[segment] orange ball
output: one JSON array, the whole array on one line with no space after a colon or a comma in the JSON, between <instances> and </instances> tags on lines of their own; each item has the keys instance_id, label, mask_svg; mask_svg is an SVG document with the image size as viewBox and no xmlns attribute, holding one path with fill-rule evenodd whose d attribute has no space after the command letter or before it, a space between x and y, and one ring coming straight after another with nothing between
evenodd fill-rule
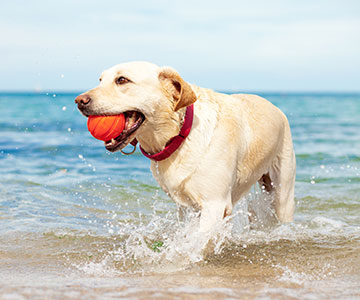
<instances>
[{"instance_id":1,"label":"orange ball","mask_svg":"<svg viewBox=\"0 0 360 300\"><path fill-rule=\"evenodd\" d=\"M109 116L89 116L87 124L89 130L93 137L100 140L105 141L109 141L114 138L118 137L124 129L125 125L125 117L123 113L119 115Z\"/></svg>"}]
</instances>

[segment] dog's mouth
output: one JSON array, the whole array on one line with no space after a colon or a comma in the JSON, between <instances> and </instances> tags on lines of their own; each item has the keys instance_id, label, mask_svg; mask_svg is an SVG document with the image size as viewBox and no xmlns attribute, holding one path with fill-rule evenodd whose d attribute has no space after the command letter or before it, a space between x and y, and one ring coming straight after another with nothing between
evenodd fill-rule
<instances>
[{"instance_id":1,"label":"dog's mouth","mask_svg":"<svg viewBox=\"0 0 360 300\"><path fill-rule=\"evenodd\" d=\"M112 139L109 141L105 141L105 147L108 151L113 152L118 151L122 149L128 145L135 137L135 133L140 126L141 126L145 119L145 117L142 113L135 111L126 111L128 112L124 112L125 118L125 125L124 129L121 134L117 137Z\"/></svg>"}]
</instances>

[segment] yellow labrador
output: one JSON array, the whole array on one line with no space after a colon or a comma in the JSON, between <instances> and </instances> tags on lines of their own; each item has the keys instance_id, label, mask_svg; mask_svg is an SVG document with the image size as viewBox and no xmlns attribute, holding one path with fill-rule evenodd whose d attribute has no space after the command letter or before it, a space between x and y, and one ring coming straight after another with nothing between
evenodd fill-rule
<instances>
[{"instance_id":1,"label":"yellow labrador","mask_svg":"<svg viewBox=\"0 0 360 300\"><path fill-rule=\"evenodd\" d=\"M98 86L78 96L75 100L80 110L85 116L96 115L113 115L125 112L126 122L125 129L119 137L105 142L106 149L110 151L119 151L131 142L138 141L144 154L149 156L161 153L172 143L175 136L181 136L180 144L163 160L152 160L151 165L152 172L162 188L180 206L191 206L201 211L200 230L206 231L212 228L218 221L231 214L234 204L245 195L254 183L259 182L266 191L272 195L277 219L283 222L293 221L294 203L294 186L296 165L290 129L286 116L276 107L266 100L256 95L240 94L228 95L215 92L211 90L191 85L184 81L176 71L168 67L162 67L146 62L132 62L117 65L103 72ZM185 126L188 130L186 138L180 135ZM190 108L194 110L188 115Z\"/></svg>"}]
</instances>

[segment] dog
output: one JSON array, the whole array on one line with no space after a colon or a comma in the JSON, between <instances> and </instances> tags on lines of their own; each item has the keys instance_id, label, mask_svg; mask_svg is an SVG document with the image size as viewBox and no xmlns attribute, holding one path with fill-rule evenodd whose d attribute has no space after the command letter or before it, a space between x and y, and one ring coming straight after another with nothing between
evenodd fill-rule
<instances>
[{"instance_id":1,"label":"dog","mask_svg":"<svg viewBox=\"0 0 360 300\"><path fill-rule=\"evenodd\" d=\"M125 128L119 137L105 142L106 149L112 152L121 150L129 144L139 142L142 152L151 159L151 170L162 189L180 206L193 207L200 212L200 231L208 231L221 220L231 215L234 205L238 201L258 182L264 191L271 196L277 220L281 222L292 222L294 212L294 190L296 163L289 123L284 113L264 98L248 94L223 94L187 83L175 70L169 67L162 67L146 62L130 62L117 65L103 72L98 86L76 97L75 101L84 116L100 115L104 116L125 113Z\"/></svg>"}]
</instances>

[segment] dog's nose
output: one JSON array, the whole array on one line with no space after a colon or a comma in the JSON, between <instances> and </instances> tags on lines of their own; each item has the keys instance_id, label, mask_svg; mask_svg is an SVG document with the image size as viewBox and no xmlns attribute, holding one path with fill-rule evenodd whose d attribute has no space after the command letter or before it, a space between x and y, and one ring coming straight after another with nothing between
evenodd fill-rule
<instances>
[{"instance_id":1,"label":"dog's nose","mask_svg":"<svg viewBox=\"0 0 360 300\"><path fill-rule=\"evenodd\" d=\"M75 100L75 103L78 104L78 108L83 107L87 105L91 102L91 97L89 95L85 94L80 94L82 95L77 96Z\"/></svg>"}]
</instances>

